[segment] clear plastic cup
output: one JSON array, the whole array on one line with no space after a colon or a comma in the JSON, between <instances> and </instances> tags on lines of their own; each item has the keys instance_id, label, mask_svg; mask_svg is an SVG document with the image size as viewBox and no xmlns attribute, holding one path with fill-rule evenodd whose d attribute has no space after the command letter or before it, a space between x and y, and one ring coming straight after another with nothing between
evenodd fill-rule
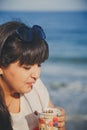
<instances>
[{"instance_id":1,"label":"clear plastic cup","mask_svg":"<svg viewBox=\"0 0 87 130\"><path fill-rule=\"evenodd\" d=\"M39 130L58 130L58 116L60 116L60 114L61 114L59 110L55 108L49 108L45 109L42 113L39 113Z\"/></svg>"}]
</instances>

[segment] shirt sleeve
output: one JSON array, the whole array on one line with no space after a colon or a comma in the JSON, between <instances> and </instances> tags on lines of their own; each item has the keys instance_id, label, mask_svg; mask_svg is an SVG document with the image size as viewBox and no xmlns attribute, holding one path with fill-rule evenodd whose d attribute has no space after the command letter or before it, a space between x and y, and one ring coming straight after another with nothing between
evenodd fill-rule
<instances>
[{"instance_id":1,"label":"shirt sleeve","mask_svg":"<svg viewBox=\"0 0 87 130\"><path fill-rule=\"evenodd\" d=\"M43 107L43 109L47 108L49 103L49 94L47 89L43 83L40 79L38 79L35 84L35 87L34 87L38 93L40 97Z\"/></svg>"}]
</instances>

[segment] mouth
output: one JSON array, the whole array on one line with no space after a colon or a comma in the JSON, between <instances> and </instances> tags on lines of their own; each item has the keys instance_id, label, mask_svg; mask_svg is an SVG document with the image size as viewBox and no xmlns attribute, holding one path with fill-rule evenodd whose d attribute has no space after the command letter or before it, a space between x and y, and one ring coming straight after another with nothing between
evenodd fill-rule
<instances>
[{"instance_id":1,"label":"mouth","mask_svg":"<svg viewBox=\"0 0 87 130\"><path fill-rule=\"evenodd\" d=\"M32 87L35 82L27 82L26 84L30 87L32 88Z\"/></svg>"}]
</instances>

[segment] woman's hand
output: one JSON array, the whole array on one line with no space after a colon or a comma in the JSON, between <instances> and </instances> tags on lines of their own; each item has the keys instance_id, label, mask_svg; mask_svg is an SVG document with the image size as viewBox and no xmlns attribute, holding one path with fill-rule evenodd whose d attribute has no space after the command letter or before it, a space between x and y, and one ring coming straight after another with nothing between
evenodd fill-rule
<instances>
[{"instance_id":1,"label":"woman's hand","mask_svg":"<svg viewBox=\"0 0 87 130\"><path fill-rule=\"evenodd\" d=\"M55 108L57 108L60 112L60 116L58 116L58 127L59 129L57 130L65 130L65 125L66 117L65 110L63 108L59 107L55 107L51 101L50 100L48 107Z\"/></svg>"},{"instance_id":2,"label":"woman's hand","mask_svg":"<svg viewBox=\"0 0 87 130\"><path fill-rule=\"evenodd\" d=\"M65 130L65 119L66 121L65 114L65 110L63 108L59 107L56 108L59 110L60 110L60 116L58 118L58 128L61 128L58 130Z\"/></svg>"}]
</instances>

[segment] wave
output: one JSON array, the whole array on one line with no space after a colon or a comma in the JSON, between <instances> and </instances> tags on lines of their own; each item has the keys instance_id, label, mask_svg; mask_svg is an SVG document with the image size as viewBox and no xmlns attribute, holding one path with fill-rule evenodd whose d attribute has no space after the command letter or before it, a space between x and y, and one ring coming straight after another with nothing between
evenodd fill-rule
<instances>
[{"instance_id":1,"label":"wave","mask_svg":"<svg viewBox=\"0 0 87 130\"><path fill-rule=\"evenodd\" d=\"M87 57L51 57L47 60L50 62L63 62L70 63L74 63L87 64Z\"/></svg>"}]
</instances>

